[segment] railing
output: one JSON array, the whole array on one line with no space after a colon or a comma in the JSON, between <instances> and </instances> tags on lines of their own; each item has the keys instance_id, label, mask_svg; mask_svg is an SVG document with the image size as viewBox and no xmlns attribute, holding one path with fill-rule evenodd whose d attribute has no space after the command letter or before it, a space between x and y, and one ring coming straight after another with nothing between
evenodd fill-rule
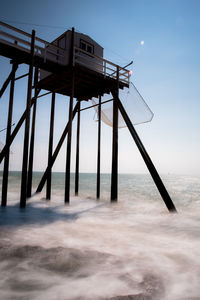
<instances>
[{"instance_id":1,"label":"railing","mask_svg":"<svg viewBox=\"0 0 200 300\"><path fill-rule=\"evenodd\" d=\"M77 47L74 47L74 58L73 56L74 63L79 63L77 64L83 65L100 73L111 78L116 79L116 81L119 76L119 81L129 85L129 80L130 74L129 70L121 67L103 58L87 52ZM31 48L31 34L30 34L12 26L0 21L0 42L13 47L24 51L30 54ZM66 63L64 58L68 55L65 49L59 47L53 43L50 43L40 38L35 37L35 41L34 54L43 58L46 63L46 59L50 60L62 65ZM117 73L119 69L119 74Z\"/></svg>"},{"instance_id":2,"label":"railing","mask_svg":"<svg viewBox=\"0 0 200 300\"><path fill-rule=\"evenodd\" d=\"M24 51L28 53L30 53L31 49L31 34L30 34L12 26L0 21L0 42L13 47ZM34 55L40 56L44 58L44 62L48 57L48 59L53 61L57 61L59 57L63 57L63 55L58 52L65 50L61 48L40 38L36 37L35 40L35 45L34 49L35 51Z\"/></svg>"},{"instance_id":3,"label":"railing","mask_svg":"<svg viewBox=\"0 0 200 300\"><path fill-rule=\"evenodd\" d=\"M101 73L105 76L107 76L117 80L118 76L118 71L117 71L119 68L119 81L123 82L124 83L129 84L130 75L130 71L111 62L101 57L97 56L82 49L77 47L74 47L74 62L85 66L96 71Z\"/></svg>"}]
</instances>

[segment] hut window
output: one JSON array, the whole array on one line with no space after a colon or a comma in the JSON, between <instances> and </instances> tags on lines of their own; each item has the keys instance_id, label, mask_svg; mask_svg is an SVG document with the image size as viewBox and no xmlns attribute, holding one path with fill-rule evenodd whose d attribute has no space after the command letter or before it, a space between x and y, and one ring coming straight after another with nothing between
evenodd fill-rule
<instances>
[{"instance_id":1,"label":"hut window","mask_svg":"<svg viewBox=\"0 0 200 300\"><path fill-rule=\"evenodd\" d=\"M91 44L81 39L80 42L80 48L85 51L91 54L95 53L94 52L94 46Z\"/></svg>"}]
</instances>

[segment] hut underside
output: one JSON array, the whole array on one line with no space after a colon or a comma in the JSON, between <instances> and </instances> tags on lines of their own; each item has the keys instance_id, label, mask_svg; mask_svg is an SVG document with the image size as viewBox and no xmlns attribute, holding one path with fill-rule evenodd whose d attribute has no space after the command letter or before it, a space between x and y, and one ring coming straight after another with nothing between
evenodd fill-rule
<instances>
[{"instance_id":1,"label":"hut underside","mask_svg":"<svg viewBox=\"0 0 200 300\"><path fill-rule=\"evenodd\" d=\"M36 56L34 58L34 66L49 72L52 72L52 74L45 78L39 81L37 85L38 88L64 95L70 96L71 89L71 85L72 71L76 73L75 74L74 97L80 100L88 100L93 97L97 97L100 95L109 94L116 85L116 79L111 77L95 71L84 66L77 64L76 63L72 70L71 66L64 66L47 59L46 58L46 62L42 57ZM30 60L30 53L20 49L17 49L11 46L0 42L0 55L13 59L16 63L21 64L29 64ZM128 84L119 80L119 88L122 89L126 86L128 89Z\"/></svg>"},{"instance_id":2,"label":"hut underside","mask_svg":"<svg viewBox=\"0 0 200 300\"><path fill-rule=\"evenodd\" d=\"M74 68L66 67L66 70L60 73L52 74L38 82L38 88L44 89L50 91L69 96L71 91L71 84L72 72L74 72L74 97L78 100L88 100L94 97L102 96L107 93L108 95L116 85L116 80L108 76L106 76L100 73L80 65L76 64ZM129 86L125 83L119 81L119 88L122 89Z\"/></svg>"}]
</instances>

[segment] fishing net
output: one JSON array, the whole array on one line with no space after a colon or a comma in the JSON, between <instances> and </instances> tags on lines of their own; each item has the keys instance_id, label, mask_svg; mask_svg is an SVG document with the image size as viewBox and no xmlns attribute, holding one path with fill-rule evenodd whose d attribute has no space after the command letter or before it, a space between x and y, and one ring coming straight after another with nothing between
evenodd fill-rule
<instances>
[{"instance_id":1,"label":"fishing net","mask_svg":"<svg viewBox=\"0 0 200 300\"><path fill-rule=\"evenodd\" d=\"M121 90L119 94L119 97L129 117L133 124L134 125L142 124L143 123L149 122L151 121L153 117L153 113L139 92L133 83L131 81L130 86L128 91ZM113 125L113 101L106 103L102 105L101 114L101 120L107 125L112 127ZM126 126L124 119L119 111L118 118L118 127L121 128L127 127ZM98 120L98 106L94 107L96 113L96 117ZM98 101L93 99L91 100L93 105L99 104L98 103Z\"/></svg>"}]
</instances>

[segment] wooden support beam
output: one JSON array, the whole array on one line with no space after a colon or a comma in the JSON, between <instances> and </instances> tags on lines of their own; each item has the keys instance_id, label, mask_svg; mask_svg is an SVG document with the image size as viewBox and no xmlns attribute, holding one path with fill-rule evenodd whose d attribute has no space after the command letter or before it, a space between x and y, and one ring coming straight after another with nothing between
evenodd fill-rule
<instances>
[{"instance_id":1,"label":"wooden support beam","mask_svg":"<svg viewBox=\"0 0 200 300\"><path fill-rule=\"evenodd\" d=\"M15 128L10 136L10 139L9 140L3 148L0 154L0 163L1 163L3 159L6 155L7 154L12 143L17 134L23 123L26 117L26 110L25 110L17 124ZM33 97L31 101L31 107L34 104L37 98L38 93L39 95L40 90L38 90L37 93L36 97Z\"/></svg>"},{"instance_id":2,"label":"wooden support beam","mask_svg":"<svg viewBox=\"0 0 200 300\"><path fill-rule=\"evenodd\" d=\"M70 97L69 110L69 128L67 141L67 145L66 162L65 181L65 200L64 198L65 203L69 203L70 201L70 174L71 156L71 145L72 127L72 115L73 103L74 91L74 87L75 75L73 71L72 76L71 93Z\"/></svg>"},{"instance_id":3,"label":"wooden support beam","mask_svg":"<svg viewBox=\"0 0 200 300\"><path fill-rule=\"evenodd\" d=\"M119 98L117 98L117 105L119 109L132 136L140 152L149 171L156 185L165 204L170 212L176 212L176 209L159 175L156 169L140 139L133 125L124 108Z\"/></svg>"},{"instance_id":4,"label":"wooden support beam","mask_svg":"<svg viewBox=\"0 0 200 300\"><path fill-rule=\"evenodd\" d=\"M102 104L101 100L101 96L99 96L99 100L98 113L98 141L97 158L97 179L96 194L96 198L99 199L100 197L100 165L101 153L100 149L101 151L101 102Z\"/></svg>"},{"instance_id":5,"label":"wooden support beam","mask_svg":"<svg viewBox=\"0 0 200 300\"><path fill-rule=\"evenodd\" d=\"M67 140L67 145L66 162L65 181L65 196L64 201L65 203L69 203L70 199L70 175L71 155L71 146L72 126L72 117L73 103L75 84L75 79L74 60L74 26L72 29L71 36L71 40L70 59L70 64L72 69L71 82L71 86L70 84L71 89L70 94L69 113L69 128Z\"/></svg>"},{"instance_id":6,"label":"wooden support beam","mask_svg":"<svg viewBox=\"0 0 200 300\"><path fill-rule=\"evenodd\" d=\"M33 105L32 119L31 134L30 144L29 157L28 169L27 188L27 197L31 197L32 189L32 182L33 164L34 149L35 133L35 122L36 118L37 102L37 89L36 87L34 93L35 101ZM35 68L34 85L35 87L38 81L38 68Z\"/></svg>"},{"instance_id":7,"label":"wooden support beam","mask_svg":"<svg viewBox=\"0 0 200 300\"><path fill-rule=\"evenodd\" d=\"M79 106L78 106L77 123L77 128L76 145L76 158L75 175L75 193L76 197L78 195L79 187L79 149L80 133L80 103L82 102L78 101Z\"/></svg>"},{"instance_id":8,"label":"wooden support beam","mask_svg":"<svg viewBox=\"0 0 200 300\"><path fill-rule=\"evenodd\" d=\"M73 69L74 66L74 62L75 64L74 57L74 39L75 31L74 27L72 27L71 36L71 42L70 57L70 64Z\"/></svg>"},{"instance_id":9,"label":"wooden support beam","mask_svg":"<svg viewBox=\"0 0 200 300\"><path fill-rule=\"evenodd\" d=\"M53 139L54 123L55 105L55 94L53 91L52 95L51 110L50 124L49 137L49 142L48 159L48 164L49 166L52 158L53 144ZM46 194L46 199L49 200L51 199L51 184L52 174L52 170L50 169L47 176Z\"/></svg>"},{"instance_id":10,"label":"wooden support beam","mask_svg":"<svg viewBox=\"0 0 200 300\"><path fill-rule=\"evenodd\" d=\"M8 77L5 81L0 91L0 98L1 98L7 87L11 80L12 80L13 76L15 76L16 70L18 69L18 65L17 63L13 63L12 69Z\"/></svg>"},{"instance_id":11,"label":"wooden support beam","mask_svg":"<svg viewBox=\"0 0 200 300\"><path fill-rule=\"evenodd\" d=\"M22 125L26 117L26 114L27 110L25 110L21 117L12 133L8 142L3 148L1 152L0 153L0 163L1 163L6 154L9 150L9 148L11 145L18 132ZM31 99L31 107L35 102L40 96L39 96L38 96L41 90L42 89L38 89L35 96ZM59 90L61 88L59 88L55 90L55 92ZM46 93L45 95L48 94L50 93ZM45 96L43 95L45 94L41 95L41 96Z\"/></svg>"},{"instance_id":12,"label":"wooden support beam","mask_svg":"<svg viewBox=\"0 0 200 300\"><path fill-rule=\"evenodd\" d=\"M28 84L27 97L26 113L25 124L24 140L23 157L22 168L21 187L20 206L23 209L26 205L26 200L27 180L27 173L28 155L29 137L30 117L31 100L32 84L33 72L34 54L35 36L35 32L36 31L32 30L31 47L31 52L29 70Z\"/></svg>"},{"instance_id":13,"label":"wooden support beam","mask_svg":"<svg viewBox=\"0 0 200 300\"><path fill-rule=\"evenodd\" d=\"M25 74L20 76L16 78L15 77L15 81L16 81L23 78L28 76L30 74L28 73Z\"/></svg>"},{"instance_id":14,"label":"wooden support beam","mask_svg":"<svg viewBox=\"0 0 200 300\"><path fill-rule=\"evenodd\" d=\"M11 133L12 121L13 105L14 93L15 75L17 68L15 64L13 64L11 73L12 73L10 89L10 95L9 102L8 115L7 124L6 141L6 145L9 141ZM7 199L8 181L9 163L9 155L10 155L9 151L8 151L5 156L4 163L3 175L2 186L2 193L1 206L6 206L7 204Z\"/></svg>"},{"instance_id":15,"label":"wooden support beam","mask_svg":"<svg viewBox=\"0 0 200 300\"><path fill-rule=\"evenodd\" d=\"M118 197L118 109L117 102L119 90L119 67L117 67L117 82L116 87L113 91L112 89L113 99L113 132L112 151L112 164L111 183L111 202L116 202Z\"/></svg>"},{"instance_id":16,"label":"wooden support beam","mask_svg":"<svg viewBox=\"0 0 200 300\"><path fill-rule=\"evenodd\" d=\"M98 102L97 104L86 107L81 109L80 111L83 111L88 109L93 108L100 105ZM108 100L101 102L101 106L102 105L106 103L113 101L113 99L109 99L111 100Z\"/></svg>"},{"instance_id":17,"label":"wooden support beam","mask_svg":"<svg viewBox=\"0 0 200 300\"><path fill-rule=\"evenodd\" d=\"M36 191L36 193L37 193L41 192L47 179L49 170L52 168L55 161L62 145L67 134L69 129L69 120L66 126L58 143L52 156L52 158L45 171L40 182ZM72 115L72 119L73 119L78 109L78 102L74 108Z\"/></svg>"}]
</instances>

